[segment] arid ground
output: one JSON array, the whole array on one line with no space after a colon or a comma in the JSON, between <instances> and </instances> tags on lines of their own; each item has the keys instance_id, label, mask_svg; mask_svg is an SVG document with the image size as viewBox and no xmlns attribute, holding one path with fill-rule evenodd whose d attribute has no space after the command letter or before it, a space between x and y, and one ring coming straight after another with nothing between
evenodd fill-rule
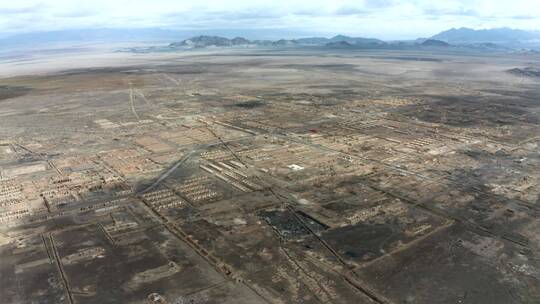
<instances>
[{"instance_id":1,"label":"arid ground","mask_svg":"<svg viewBox=\"0 0 540 304\"><path fill-rule=\"evenodd\" d=\"M70 51L58 50L34 55L4 54L0 59L0 292L3 303L482 303L540 303L540 78L507 72L513 68L540 67L540 57L531 55L487 55L456 52L284 49L232 49L140 54L91 50Z\"/></svg>"}]
</instances>

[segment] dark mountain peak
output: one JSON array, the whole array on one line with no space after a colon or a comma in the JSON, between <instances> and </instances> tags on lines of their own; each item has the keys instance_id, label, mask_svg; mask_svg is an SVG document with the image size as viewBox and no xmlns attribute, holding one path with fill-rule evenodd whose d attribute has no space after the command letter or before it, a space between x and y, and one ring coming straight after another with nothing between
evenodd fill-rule
<instances>
[{"instance_id":1,"label":"dark mountain peak","mask_svg":"<svg viewBox=\"0 0 540 304\"><path fill-rule=\"evenodd\" d=\"M373 38L353 37L342 35L337 35L330 39L331 42L335 42L344 41L354 45L382 45L387 44L383 41L378 39Z\"/></svg>"},{"instance_id":2,"label":"dark mountain peak","mask_svg":"<svg viewBox=\"0 0 540 304\"><path fill-rule=\"evenodd\" d=\"M353 45L346 41L333 41L326 44L324 45L328 47L341 48L348 48L353 46Z\"/></svg>"},{"instance_id":3,"label":"dark mountain peak","mask_svg":"<svg viewBox=\"0 0 540 304\"><path fill-rule=\"evenodd\" d=\"M233 45L246 45L251 44L251 40L250 42L248 39L241 37L236 37L230 40Z\"/></svg>"},{"instance_id":4,"label":"dark mountain peak","mask_svg":"<svg viewBox=\"0 0 540 304\"><path fill-rule=\"evenodd\" d=\"M352 37L343 35L337 35L333 37L329 40L336 41L347 41L353 39Z\"/></svg>"},{"instance_id":5,"label":"dark mountain peak","mask_svg":"<svg viewBox=\"0 0 540 304\"><path fill-rule=\"evenodd\" d=\"M295 40L291 40L281 39L280 40L274 41L272 44L272 45L277 46L282 46L295 45L299 43Z\"/></svg>"},{"instance_id":6,"label":"dark mountain peak","mask_svg":"<svg viewBox=\"0 0 540 304\"><path fill-rule=\"evenodd\" d=\"M434 47L432 46L439 47L446 47L450 46L450 44L446 42L440 40L432 39L428 39L421 43L422 46L427 46Z\"/></svg>"},{"instance_id":7,"label":"dark mountain peak","mask_svg":"<svg viewBox=\"0 0 540 304\"><path fill-rule=\"evenodd\" d=\"M224 47L228 46L232 46L245 45L252 44L252 42L242 37L236 37L232 39L224 38L226 37L204 35L200 35L184 40L180 42L172 43L169 45L172 47L190 47L197 48L213 46Z\"/></svg>"},{"instance_id":8,"label":"dark mountain peak","mask_svg":"<svg viewBox=\"0 0 540 304\"><path fill-rule=\"evenodd\" d=\"M181 45L185 46L196 47L219 46L228 46L232 45L231 41L229 39L222 37L216 36L212 36L200 35L202 36L198 36L187 39L181 42Z\"/></svg>"},{"instance_id":9,"label":"dark mountain peak","mask_svg":"<svg viewBox=\"0 0 540 304\"><path fill-rule=\"evenodd\" d=\"M251 41L253 44L263 46L271 46L273 42L274 41L268 40L255 40Z\"/></svg>"}]
</instances>

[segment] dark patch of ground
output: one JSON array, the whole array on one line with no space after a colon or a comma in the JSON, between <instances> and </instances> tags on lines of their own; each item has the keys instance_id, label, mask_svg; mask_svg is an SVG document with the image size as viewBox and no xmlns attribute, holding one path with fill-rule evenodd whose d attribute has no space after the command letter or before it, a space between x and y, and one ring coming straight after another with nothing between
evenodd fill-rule
<instances>
[{"instance_id":1,"label":"dark patch of ground","mask_svg":"<svg viewBox=\"0 0 540 304\"><path fill-rule=\"evenodd\" d=\"M0 85L0 100L3 100L18 97L23 96L27 94L31 91L31 88L20 86L10 86Z\"/></svg>"},{"instance_id":2,"label":"dark patch of ground","mask_svg":"<svg viewBox=\"0 0 540 304\"><path fill-rule=\"evenodd\" d=\"M519 122L519 118L529 113L528 108L533 105L532 103L520 102L511 102L506 98L484 98L476 96L464 96L443 96L431 97L432 101L426 104L405 106L396 110L396 112L409 117L432 123L441 123L452 126L469 127L481 125L512 125Z\"/></svg>"},{"instance_id":3,"label":"dark patch of ground","mask_svg":"<svg viewBox=\"0 0 540 304\"><path fill-rule=\"evenodd\" d=\"M251 109L263 106L266 104L262 101L258 100L252 100L254 101L241 102L234 104L237 107L249 109Z\"/></svg>"},{"instance_id":4,"label":"dark patch of ground","mask_svg":"<svg viewBox=\"0 0 540 304\"><path fill-rule=\"evenodd\" d=\"M514 68L506 71L509 73L517 76L534 77L539 77L540 79L540 70L539 68L528 67L524 68Z\"/></svg>"}]
</instances>

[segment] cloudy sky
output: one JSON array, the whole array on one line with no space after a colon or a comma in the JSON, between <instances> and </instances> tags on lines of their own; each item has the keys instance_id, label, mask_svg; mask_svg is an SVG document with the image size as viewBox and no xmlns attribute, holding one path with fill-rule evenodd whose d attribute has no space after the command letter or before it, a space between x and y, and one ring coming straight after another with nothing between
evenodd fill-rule
<instances>
[{"instance_id":1,"label":"cloudy sky","mask_svg":"<svg viewBox=\"0 0 540 304\"><path fill-rule=\"evenodd\" d=\"M169 29L267 29L286 30L291 32L321 34L327 36L339 33L351 35L376 37L386 39L404 39L429 36L452 27L467 27L478 28L509 27L536 30L540 30L540 0L336 0L158 0L0 0L0 34L14 34L24 32L70 29L159 27Z\"/></svg>"}]
</instances>

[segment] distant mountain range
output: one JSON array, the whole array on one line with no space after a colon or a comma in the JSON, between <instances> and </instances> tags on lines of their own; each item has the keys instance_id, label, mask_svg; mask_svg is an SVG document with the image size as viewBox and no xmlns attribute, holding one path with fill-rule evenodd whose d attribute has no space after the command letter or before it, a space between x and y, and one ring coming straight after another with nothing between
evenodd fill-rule
<instances>
[{"instance_id":1,"label":"distant mountain range","mask_svg":"<svg viewBox=\"0 0 540 304\"><path fill-rule=\"evenodd\" d=\"M509 41L504 41L500 44L489 42L464 41L457 43L453 43L433 38L439 35L426 39L421 38L414 41L401 41L387 42L373 38L353 37L338 35L331 38L317 37L312 37L288 40L284 39L274 41L266 40L250 40L240 37L229 39L224 37L203 35L193 37L182 41L169 44L168 47L159 49L163 51L184 49L218 47L295 47L320 47L346 49L356 49L360 48L379 49L439 49L458 50L488 52L519 52L525 54L536 54L535 50L523 49L524 44L519 44L519 48L513 48L508 46ZM156 51L155 48L144 48L140 49L128 49L131 51L139 52Z\"/></svg>"},{"instance_id":2,"label":"distant mountain range","mask_svg":"<svg viewBox=\"0 0 540 304\"><path fill-rule=\"evenodd\" d=\"M109 29L75 30L19 34L14 36L0 38L0 44L4 47L35 47L50 46L56 43L69 43L73 45L87 43L101 42L108 43L115 42L156 43L170 43L167 47L145 48L150 51L192 48L217 47L253 47L257 46L294 47L309 46L335 48L449 48L472 49L480 51L517 51L528 52L535 49L540 51L540 32L505 28L478 30L467 28L452 29L444 31L429 38L420 38L414 41L385 41L374 38L354 37L342 35L338 35L331 38L321 37L312 37L293 39L263 40L250 40L242 37L230 38L235 33L245 34L251 37L263 37L269 34L254 30L235 30L191 31L167 30L151 28L145 29ZM291 36L289 32L280 31L272 34L276 35Z\"/></svg>"},{"instance_id":3,"label":"distant mountain range","mask_svg":"<svg viewBox=\"0 0 540 304\"><path fill-rule=\"evenodd\" d=\"M505 28L478 30L467 28L447 30L426 39L419 39L415 41L399 41L387 42L375 38L353 37L342 35L338 35L331 38L321 37L310 37L287 40L281 39L276 41L262 40L249 40L239 37L232 39L216 36L196 36L177 43L172 43L170 47L178 47L199 48L206 47L261 46L280 46L284 47L319 46L344 49L365 48L381 48L385 49L408 48L440 48L495 52L516 52L538 54L535 50L540 50L540 32L535 32Z\"/></svg>"},{"instance_id":4,"label":"distant mountain range","mask_svg":"<svg viewBox=\"0 0 540 304\"><path fill-rule=\"evenodd\" d=\"M540 31L526 31L517 29L503 28L476 30L463 27L458 29L454 28L440 33L431 37L431 39L439 40L454 44L469 43L479 43L483 42L500 43L515 43L517 42L522 43L536 40L540 41Z\"/></svg>"},{"instance_id":5,"label":"distant mountain range","mask_svg":"<svg viewBox=\"0 0 540 304\"><path fill-rule=\"evenodd\" d=\"M325 38L317 37L309 38L291 39L293 40L282 39L274 41L266 40L249 40L242 37L237 37L232 39L224 38L226 37L202 35L189 38L180 42L175 42L170 44L169 47L173 48L178 47L197 48L210 47L222 47L245 46L287 46L314 45L322 46L325 45L330 46L334 45L349 46L382 46L388 44L381 40L370 38L352 37L341 35L336 36L332 38Z\"/></svg>"}]
</instances>

